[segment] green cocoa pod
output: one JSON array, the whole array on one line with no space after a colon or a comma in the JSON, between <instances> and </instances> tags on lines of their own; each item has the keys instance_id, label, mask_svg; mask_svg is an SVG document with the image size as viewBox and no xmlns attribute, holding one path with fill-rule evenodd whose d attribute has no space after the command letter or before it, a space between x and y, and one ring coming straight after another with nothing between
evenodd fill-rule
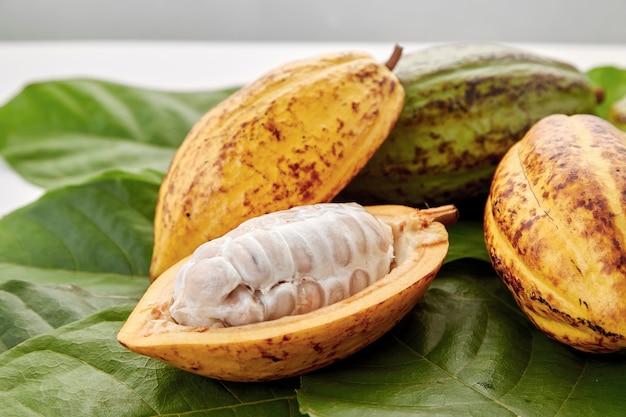
<instances>
[{"instance_id":1,"label":"green cocoa pod","mask_svg":"<svg viewBox=\"0 0 626 417\"><path fill-rule=\"evenodd\" d=\"M404 108L392 132L365 167L339 195L342 199L366 202L370 204L393 203L415 206L462 202L468 199L487 194L495 167L508 149L521 138L536 121L550 114L594 113L598 100L594 88L586 75L570 64L504 45L503 44L444 44L404 54L394 70L406 92Z\"/></svg>"}]
</instances>

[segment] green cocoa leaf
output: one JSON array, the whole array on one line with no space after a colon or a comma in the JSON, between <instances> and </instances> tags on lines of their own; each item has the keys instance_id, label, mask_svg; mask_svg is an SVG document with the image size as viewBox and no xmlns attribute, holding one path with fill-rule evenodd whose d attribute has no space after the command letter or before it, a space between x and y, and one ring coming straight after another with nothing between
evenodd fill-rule
<instances>
[{"instance_id":1,"label":"green cocoa leaf","mask_svg":"<svg viewBox=\"0 0 626 417\"><path fill-rule=\"evenodd\" d=\"M626 68L619 68L611 66L595 67L588 71L587 74L594 85L604 90L604 100L598 107L597 114L603 118L607 118L609 107L615 102L625 97L626 97Z\"/></svg>"},{"instance_id":2,"label":"green cocoa leaf","mask_svg":"<svg viewBox=\"0 0 626 417\"><path fill-rule=\"evenodd\" d=\"M481 221L475 220L469 220L467 221L460 221L447 227L449 238L449 249L445 261L446 263L463 258L472 258L486 261L490 261L484 241L483 230L483 225Z\"/></svg>"},{"instance_id":3,"label":"green cocoa leaf","mask_svg":"<svg viewBox=\"0 0 626 417\"><path fill-rule=\"evenodd\" d=\"M37 201L0 219L0 315L4 320L0 326L0 351L8 349L29 338L74 321L114 304L136 302L147 288L149 281L147 274L152 247L152 219L160 177L132 175L120 172L111 172L92 183L56 189L48 192Z\"/></svg>"},{"instance_id":4,"label":"green cocoa leaf","mask_svg":"<svg viewBox=\"0 0 626 417\"><path fill-rule=\"evenodd\" d=\"M73 287L79 286L83 290L101 296L119 297L140 296L147 288L149 281L148 276L133 276L129 275L97 272L73 271L62 269L49 269L45 267L34 267L0 262L0 283L16 280L24 280L36 284L49 284Z\"/></svg>"},{"instance_id":5,"label":"green cocoa leaf","mask_svg":"<svg viewBox=\"0 0 626 417\"><path fill-rule=\"evenodd\" d=\"M577 352L550 339L536 329L517 307L508 291L487 262L465 259L445 265L421 303L390 333L371 346L334 366L303 376L298 398L302 410L312 416L422 416L563 416L619 416L626 407L626 400L622 394L626 386L626 356L619 354L596 356Z\"/></svg>"},{"instance_id":6,"label":"green cocoa leaf","mask_svg":"<svg viewBox=\"0 0 626 417\"><path fill-rule=\"evenodd\" d=\"M133 276L147 276L153 244L153 218L159 184L155 178L120 173L116 176L106 176L85 185L60 188L47 193L36 202L20 209L0 219L0 262L46 269L123 274Z\"/></svg>"},{"instance_id":7,"label":"green cocoa leaf","mask_svg":"<svg viewBox=\"0 0 626 417\"><path fill-rule=\"evenodd\" d=\"M10 350L0 354L0 408L4 417L54 416L100 416L133 417L175 415L220 417L225 416L264 416L271 417L299 415L294 389L299 381L293 379L267 384L224 383L184 372L155 360L131 353L116 342L115 335L134 306L122 305L107 309L42 335L30 339Z\"/></svg>"},{"instance_id":8,"label":"green cocoa leaf","mask_svg":"<svg viewBox=\"0 0 626 417\"><path fill-rule=\"evenodd\" d=\"M9 280L0 285L0 317L5 318L0 323L0 353L30 338L78 320L112 305L133 302L138 302L141 292L135 297L118 295L114 296L98 295L74 285L35 284L27 281Z\"/></svg>"},{"instance_id":9,"label":"green cocoa leaf","mask_svg":"<svg viewBox=\"0 0 626 417\"><path fill-rule=\"evenodd\" d=\"M110 169L121 169L131 172L140 172L146 169L164 173L175 150L192 127L206 111L234 92L235 88L198 92L168 92L137 88L116 83L90 79L69 79L30 84L0 109L0 153L17 172L27 180L41 187L49 188L81 182Z\"/></svg>"}]
</instances>

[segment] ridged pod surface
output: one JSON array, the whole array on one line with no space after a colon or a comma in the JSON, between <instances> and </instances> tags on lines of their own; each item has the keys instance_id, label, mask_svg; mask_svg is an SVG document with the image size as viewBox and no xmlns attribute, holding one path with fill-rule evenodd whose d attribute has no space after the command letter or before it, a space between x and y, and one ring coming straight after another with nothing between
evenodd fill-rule
<instances>
[{"instance_id":1,"label":"ridged pod surface","mask_svg":"<svg viewBox=\"0 0 626 417\"><path fill-rule=\"evenodd\" d=\"M345 52L328 54L288 63L270 71L238 91L205 114L191 130L176 153L162 183L156 208L154 227L155 241L150 274L153 279L174 263L190 253L201 243L220 236L248 218L298 205L330 201L361 169L388 135L399 115L404 101L404 90L390 68L365 52Z\"/></svg>"},{"instance_id":2,"label":"ridged pod surface","mask_svg":"<svg viewBox=\"0 0 626 417\"><path fill-rule=\"evenodd\" d=\"M578 350L598 353L616 351L626 347L626 134L599 117L588 115L551 115L538 122L519 143L513 146L500 163L495 173L484 215L485 240L493 266L510 290L524 313L547 335Z\"/></svg>"},{"instance_id":3,"label":"ridged pod surface","mask_svg":"<svg viewBox=\"0 0 626 417\"><path fill-rule=\"evenodd\" d=\"M359 350L385 334L407 314L424 295L442 264L448 250L448 235L444 224L456 222L457 212L455 206L444 206L422 211L404 206L376 206L365 208L374 216L390 226L393 234L394 259L389 273L375 282L347 298L306 313L256 323L224 328L194 327L179 325L170 316L176 272L185 261L181 261L152 283L119 332L118 341L132 351L158 359L187 371L218 379L240 381L259 381L283 378L302 374L326 366Z\"/></svg>"},{"instance_id":4,"label":"ridged pod surface","mask_svg":"<svg viewBox=\"0 0 626 417\"><path fill-rule=\"evenodd\" d=\"M404 53L394 70L406 92L405 105L396 125L388 138L364 168L342 193L343 198L371 204L386 202L416 206L457 203L466 199L487 194L495 167L510 146L517 142L536 121L550 114L594 113L596 104L596 94L587 76L569 64L504 45L493 44L451 43Z\"/></svg>"}]
</instances>

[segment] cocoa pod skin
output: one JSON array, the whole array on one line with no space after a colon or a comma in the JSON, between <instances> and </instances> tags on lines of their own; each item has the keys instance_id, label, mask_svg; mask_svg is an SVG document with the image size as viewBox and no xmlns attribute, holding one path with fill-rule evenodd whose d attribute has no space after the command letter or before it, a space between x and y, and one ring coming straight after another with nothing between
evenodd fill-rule
<instances>
[{"instance_id":1,"label":"cocoa pod skin","mask_svg":"<svg viewBox=\"0 0 626 417\"><path fill-rule=\"evenodd\" d=\"M520 308L536 326L551 338L581 351L597 353L608 353L626 348L626 134L605 120L593 115L551 115L536 123L522 139L509 150L497 167L484 212L485 241L493 266L513 295Z\"/></svg>"},{"instance_id":2,"label":"cocoa pod skin","mask_svg":"<svg viewBox=\"0 0 626 417\"><path fill-rule=\"evenodd\" d=\"M403 54L394 70L406 93L405 103L394 129L366 165L342 192L342 199L358 201L370 204L393 203L420 207L452 203L459 205L463 201L480 196L482 208L496 166L508 149L521 138L535 122L551 114L595 113L597 102L597 92L586 75L570 64L506 45L474 43L450 43L407 52Z\"/></svg>"}]
</instances>

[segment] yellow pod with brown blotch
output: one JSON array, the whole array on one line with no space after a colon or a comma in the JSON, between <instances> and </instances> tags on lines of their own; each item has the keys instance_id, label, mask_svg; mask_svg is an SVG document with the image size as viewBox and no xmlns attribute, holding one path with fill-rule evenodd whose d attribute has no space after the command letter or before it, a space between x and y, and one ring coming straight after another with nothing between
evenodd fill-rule
<instances>
[{"instance_id":1,"label":"yellow pod with brown blotch","mask_svg":"<svg viewBox=\"0 0 626 417\"><path fill-rule=\"evenodd\" d=\"M154 220L154 247L150 274L153 279L194 250L200 243L219 237L245 220L259 215L300 205L331 201L368 161L385 139L396 122L404 103L404 90L391 70L401 51L397 48L388 63L379 62L370 54L363 52L332 53L288 63L270 71L241 89L206 113L191 130L175 154L160 189Z\"/></svg>"},{"instance_id":2,"label":"yellow pod with brown blotch","mask_svg":"<svg viewBox=\"0 0 626 417\"><path fill-rule=\"evenodd\" d=\"M485 240L493 266L512 293L521 309L539 329L552 338L582 351L601 353L626 349L626 134L605 120L593 115L552 115L538 121L522 139L510 149L500 163L495 173L484 215Z\"/></svg>"}]
</instances>

